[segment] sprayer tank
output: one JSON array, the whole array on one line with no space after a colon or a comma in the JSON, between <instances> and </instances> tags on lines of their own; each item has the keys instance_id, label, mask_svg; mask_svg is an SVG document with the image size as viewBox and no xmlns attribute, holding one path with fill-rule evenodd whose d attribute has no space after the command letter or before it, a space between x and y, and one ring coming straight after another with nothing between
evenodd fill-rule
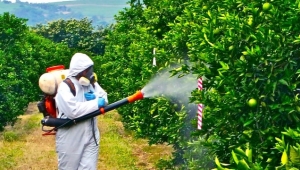
<instances>
[{"instance_id":1,"label":"sprayer tank","mask_svg":"<svg viewBox=\"0 0 300 170\"><path fill-rule=\"evenodd\" d=\"M54 95L55 94L59 84L66 78L69 72L69 70L68 69L64 69L64 66L61 65L61 66L50 67L46 70L47 72L40 76L39 81L39 86L42 91L46 94L50 95Z\"/></svg>"}]
</instances>

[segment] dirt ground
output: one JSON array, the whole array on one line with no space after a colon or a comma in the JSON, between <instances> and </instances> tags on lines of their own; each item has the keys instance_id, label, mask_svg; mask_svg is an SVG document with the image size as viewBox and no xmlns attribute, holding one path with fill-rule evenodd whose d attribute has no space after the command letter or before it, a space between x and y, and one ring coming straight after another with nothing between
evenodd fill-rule
<instances>
[{"instance_id":1,"label":"dirt ground","mask_svg":"<svg viewBox=\"0 0 300 170\"><path fill-rule=\"evenodd\" d=\"M30 114L35 113L39 112L38 111L37 103L39 102L32 102L30 103L29 103L27 108L25 112L25 114Z\"/></svg>"}]
</instances>

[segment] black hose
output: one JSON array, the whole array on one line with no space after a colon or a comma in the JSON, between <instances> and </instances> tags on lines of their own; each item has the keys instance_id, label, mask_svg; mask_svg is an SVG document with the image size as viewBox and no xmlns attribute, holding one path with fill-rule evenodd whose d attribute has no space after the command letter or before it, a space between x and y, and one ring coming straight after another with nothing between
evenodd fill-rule
<instances>
[{"instance_id":1,"label":"black hose","mask_svg":"<svg viewBox=\"0 0 300 170\"><path fill-rule=\"evenodd\" d=\"M56 127L56 129L63 127L70 126L78 123L82 121L105 113L121 106L125 104L129 103L128 99L126 98L123 99L116 102L106 106L102 109L100 107L100 109L93 112L77 118L73 119L69 119L55 118L47 117L41 120L41 123L43 126Z\"/></svg>"}]
</instances>

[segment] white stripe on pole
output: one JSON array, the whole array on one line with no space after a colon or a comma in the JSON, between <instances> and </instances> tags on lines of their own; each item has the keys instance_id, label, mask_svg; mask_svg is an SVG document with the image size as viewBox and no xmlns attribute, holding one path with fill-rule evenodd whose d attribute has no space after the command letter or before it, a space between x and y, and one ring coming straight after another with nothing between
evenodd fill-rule
<instances>
[{"instance_id":1,"label":"white stripe on pole","mask_svg":"<svg viewBox=\"0 0 300 170\"><path fill-rule=\"evenodd\" d=\"M202 129L202 124L203 110L204 105L202 104L198 104L198 117L197 115L198 119L197 124L198 124L197 129L200 130ZM202 82L202 78L199 78L198 81L198 89L201 90L203 89Z\"/></svg>"},{"instance_id":2,"label":"white stripe on pole","mask_svg":"<svg viewBox=\"0 0 300 170\"><path fill-rule=\"evenodd\" d=\"M156 62L155 53L155 47L153 50L153 66L156 66Z\"/></svg>"}]
</instances>

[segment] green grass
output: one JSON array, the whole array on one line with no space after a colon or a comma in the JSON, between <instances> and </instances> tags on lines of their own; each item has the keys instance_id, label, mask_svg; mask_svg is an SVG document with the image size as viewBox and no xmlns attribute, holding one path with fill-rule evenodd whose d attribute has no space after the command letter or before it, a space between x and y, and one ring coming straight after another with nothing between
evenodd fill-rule
<instances>
[{"instance_id":1,"label":"green grass","mask_svg":"<svg viewBox=\"0 0 300 170\"><path fill-rule=\"evenodd\" d=\"M121 134L124 133L124 129L122 129L121 123L117 123L115 122L119 120L118 119L114 113L110 114L108 113L107 115L100 117L99 117L98 121L101 126L100 131L101 135L100 150L100 161L98 169L116 169L121 170L132 169L132 170L136 169L135 166L136 159L132 154L131 142L127 138L123 138Z\"/></svg>"},{"instance_id":2,"label":"green grass","mask_svg":"<svg viewBox=\"0 0 300 170\"><path fill-rule=\"evenodd\" d=\"M16 123L15 126L8 126L0 135L0 170L13 169L18 163L18 159L22 158L24 154L24 143L27 141L24 141L25 137L30 133L40 127L38 122L41 118L41 114L35 114L33 115L25 115L20 117Z\"/></svg>"},{"instance_id":3,"label":"green grass","mask_svg":"<svg viewBox=\"0 0 300 170\"><path fill-rule=\"evenodd\" d=\"M14 142L14 143L12 146L11 143L3 142L4 141L0 142L0 170L4 170L13 169L17 164L16 160L21 157L22 157L23 153L22 149L22 146L20 142Z\"/></svg>"}]
</instances>

